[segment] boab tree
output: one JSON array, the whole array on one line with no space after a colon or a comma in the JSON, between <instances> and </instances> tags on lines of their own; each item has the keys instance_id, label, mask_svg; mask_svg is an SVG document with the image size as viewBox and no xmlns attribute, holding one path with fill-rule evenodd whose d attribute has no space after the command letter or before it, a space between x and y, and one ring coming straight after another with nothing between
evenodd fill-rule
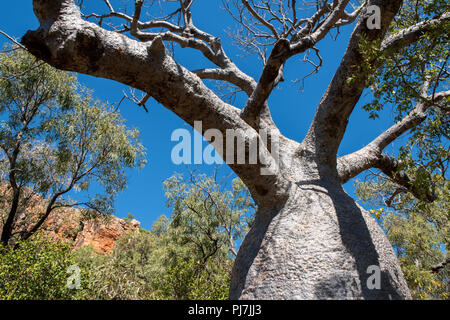
<instances>
[{"instance_id":1,"label":"boab tree","mask_svg":"<svg viewBox=\"0 0 450 320\"><path fill-rule=\"evenodd\" d=\"M423 76L422 88L409 98L416 103L398 122L361 150L338 159L337 153L351 114L365 89L372 83L376 69L389 68L387 59L423 40L425 34L439 42L439 28L449 21L445 2L434 2L433 7L424 12L419 8L429 1L370 0L354 8L350 0L318 1L289 1L239 0L225 1L225 7L243 31L235 38L245 48L260 54L264 64L258 80L246 74L230 59L218 38L198 28L194 23L192 12L193 0L179 0L177 9L163 18L154 18L145 12L152 4L169 5L166 1L150 2L135 0L133 14L116 10L112 1L104 0L106 12L83 15L74 0L33 0L34 10L41 27L24 35L22 42L34 55L58 68L115 80L147 93L145 100L151 97L193 126L195 121L202 121L202 133L214 128L223 134L230 128L238 131L241 139L245 139L246 150L251 151L254 140L259 140L259 156L256 163L227 161L232 169L247 185L258 207L255 220L239 250L233 270L230 292L231 299L359 298L372 299L410 298L410 294L390 243L374 219L343 191L342 184L368 168L378 168L420 197L433 201L433 194L415 186L412 179L400 170L401 162L384 154L383 149L402 134L425 119L428 110L441 107L449 92L442 91L440 83L447 75L445 55L437 68L441 71ZM283 68L288 59L311 50L317 52L317 44L333 30L348 24L355 24L342 60L319 104L314 118L303 142L292 141L281 134L271 117L268 100L275 87L283 80ZM178 63L166 48L167 43L197 50L217 67L191 71ZM208 79L224 81L248 94L246 105L240 109L226 102L204 83ZM373 266L380 269L380 283L371 283ZM270 150L276 144L280 152L277 158ZM267 140L261 132L270 132ZM266 167L274 169L267 175ZM227 148L218 151L226 154ZM119 21L116 26L110 24Z\"/></svg>"}]
</instances>

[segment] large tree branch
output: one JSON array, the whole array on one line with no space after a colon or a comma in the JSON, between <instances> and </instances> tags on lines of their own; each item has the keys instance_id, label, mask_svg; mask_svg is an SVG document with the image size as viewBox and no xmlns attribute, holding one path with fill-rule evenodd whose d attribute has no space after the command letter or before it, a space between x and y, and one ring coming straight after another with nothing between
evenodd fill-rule
<instances>
[{"instance_id":1,"label":"large tree branch","mask_svg":"<svg viewBox=\"0 0 450 320\"><path fill-rule=\"evenodd\" d=\"M443 99L450 96L450 91L442 91L423 98L415 107L414 109L401 120L390 127L382 133L367 145L361 149L345 156L338 158L337 165L340 182L345 183L364 171L373 167L377 167L384 149L396 139L409 130L423 122L427 117L427 109L435 105ZM429 86L428 82L422 90L423 95Z\"/></svg>"},{"instance_id":2,"label":"large tree branch","mask_svg":"<svg viewBox=\"0 0 450 320\"><path fill-rule=\"evenodd\" d=\"M430 31L446 22L448 22L450 18L450 13L446 13L441 16L420 22L408 28L404 29L399 32L388 37L382 42L381 46L381 50L384 52L394 51L400 49L418 41L425 33Z\"/></svg>"},{"instance_id":3,"label":"large tree branch","mask_svg":"<svg viewBox=\"0 0 450 320\"><path fill-rule=\"evenodd\" d=\"M360 39L362 34L366 35L366 40L376 41L383 38L389 25L399 8L401 1L381 1L383 5L378 4L382 10L382 28L378 30L368 30L366 26L365 17L361 19L352 36L346 53L327 91L321 101L312 124L305 140L309 147L327 157L330 164L333 165L334 158L346 128L349 117L365 88L366 81L370 74L366 70L357 68L364 62L364 57L359 53ZM426 108L447 96L449 92L441 92L425 98L433 103L420 104L404 119L389 129L363 150L354 154L355 164L353 174L344 169L345 173L339 173L345 182L371 166L365 157L360 157L361 153L372 154L371 148L379 154L383 148L420 121L424 120ZM448 21L450 15L447 13L441 16L421 22L383 40L379 51L389 55L399 49L418 41L423 34L439 26ZM346 81L351 77L358 81ZM376 2L370 1L368 6ZM377 65L377 60L371 62Z\"/></svg>"},{"instance_id":4,"label":"large tree branch","mask_svg":"<svg viewBox=\"0 0 450 320\"><path fill-rule=\"evenodd\" d=\"M213 79L218 80L227 81L237 86L249 95L251 94L250 90L254 86L255 80L240 70L226 54L219 38L213 36L197 28L193 23L190 11L190 7L194 1L180 1L180 11L183 17L184 25L179 25L163 20L156 20L144 22L140 21L142 7L144 2L140 0L135 0L135 10L133 16L131 16L115 11L112 6L108 3L109 13L103 15L91 14L86 16L87 18L94 17L98 19L101 26L103 19L114 17L125 20L127 24L119 32L123 33L128 32L138 40L145 42L160 38L165 41L175 42L183 48L188 47L199 51L209 60L222 69L221 75L227 74L227 76L216 79L216 77L209 78L205 75L211 75L211 73L203 74L203 79ZM154 32L144 31L151 29L165 29L165 31Z\"/></svg>"},{"instance_id":5,"label":"large tree branch","mask_svg":"<svg viewBox=\"0 0 450 320\"><path fill-rule=\"evenodd\" d=\"M217 128L223 130L233 127L244 128L248 127L238 118L238 109L221 101L212 91L207 88L197 76L176 62L167 54L161 37L157 37L149 44L142 44L117 33L105 30L94 24L82 20L79 12L72 0L33 0L34 8L42 26L36 31L30 31L23 37L22 42L33 54L59 68L66 70L89 74L118 81L148 93L159 102L180 116L191 125L196 120L203 120L205 128Z\"/></svg>"},{"instance_id":6,"label":"large tree branch","mask_svg":"<svg viewBox=\"0 0 450 320\"><path fill-rule=\"evenodd\" d=\"M106 30L95 24L82 20L79 10L72 0L33 0L34 9L41 25L37 31L28 31L21 41L29 51L39 58L60 69L82 73L117 81L147 93L164 106L194 127L194 121L202 121L202 134L209 129L218 129L225 137L227 129L232 129L238 132L247 145L257 139L259 146L263 146L260 135L239 117L240 110L222 101L214 92L207 88L199 77L176 62L166 51L161 37L157 37L150 43L140 43L116 32ZM257 164L244 164L230 163L230 167L238 174L251 190L255 200L261 203L277 201L286 195L276 190L275 186L281 186L284 191L286 182L277 174L261 176L261 168L276 167L275 160L266 148L261 148ZM271 195L271 190L276 193ZM226 146L223 154L226 154Z\"/></svg>"},{"instance_id":7,"label":"large tree branch","mask_svg":"<svg viewBox=\"0 0 450 320\"><path fill-rule=\"evenodd\" d=\"M387 146L403 134L423 122L427 117L427 109L434 106L443 99L450 96L450 91L444 91L433 94L429 96L424 96L431 85L427 80L422 89L422 95L421 100L412 111L401 120L386 130L362 149L337 159L337 167L338 173L341 183L345 183L364 171L373 168L379 169L388 176L395 182L404 187L409 191L417 198L429 202L433 201L437 198L432 191L424 191L417 188L412 181L406 174L399 171L399 161L382 153L386 146Z\"/></svg>"},{"instance_id":8,"label":"large tree branch","mask_svg":"<svg viewBox=\"0 0 450 320\"><path fill-rule=\"evenodd\" d=\"M368 147L366 147L356 152L338 159L338 171L342 183L346 182L358 174L368 169L373 168L379 169L395 183L405 188L415 197L423 201L430 202L436 201L436 196L432 190L425 190L417 186L412 178L409 177L405 172L401 171L401 163L396 159L383 153L379 153Z\"/></svg>"},{"instance_id":9,"label":"large tree branch","mask_svg":"<svg viewBox=\"0 0 450 320\"><path fill-rule=\"evenodd\" d=\"M365 58L359 50L363 40L375 42L381 41L385 36L389 26L401 7L402 0L372 0L367 2L367 6L376 5L381 9L381 29L369 29L367 20L369 16L363 14L351 36L348 47L340 64L327 90L323 96L317 109L314 119L302 144L323 163L331 168L335 167L337 151L346 129L350 115L359 100L362 93L366 86L366 81L370 75L369 71L359 67L365 62ZM357 79L357 81L347 81L352 77Z\"/></svg>"}]
</instances>

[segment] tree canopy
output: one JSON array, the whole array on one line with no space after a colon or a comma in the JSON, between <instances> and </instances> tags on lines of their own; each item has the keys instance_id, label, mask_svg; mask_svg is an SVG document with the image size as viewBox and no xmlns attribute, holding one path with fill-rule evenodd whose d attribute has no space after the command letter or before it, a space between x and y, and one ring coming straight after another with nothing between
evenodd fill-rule
<instances>
[{"instance_id":1,"label":"tree canopy","mask_svg":"<svg viewBox=\"0 0 450 320\"><path fill-rule=\"evenodd\" d=\"M1 151L0 162L2 177L4 204L2 211L2 241L6 245L13 235L21 239L26 239L36 232L55 208L81 206L99 212L112 213L114 196L126 187L126 169L144 165L144 149L138 138L138 130L128 129L120 114L110 106L94 100L88 90L78 84L74 75L57 70L47 64L37 61L33 56L19 48L13 47L0 55L0 112L2 116L0 132L0 143ZM18 227L18 217L28 219L21 214L30 204L36 194L47 201L44 211L38 214L38 218L27 231ZM68 196L71 191L89 191L92 184L96 186L94 196L79 195L81 199L71 200Z\"/></svg>"}]
</instances>

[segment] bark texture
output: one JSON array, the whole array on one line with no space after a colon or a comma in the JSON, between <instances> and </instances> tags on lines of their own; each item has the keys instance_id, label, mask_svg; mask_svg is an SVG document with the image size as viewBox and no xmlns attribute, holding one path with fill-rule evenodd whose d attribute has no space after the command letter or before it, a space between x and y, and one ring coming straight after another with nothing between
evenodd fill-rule
<instances>
[{"instance_id":1,"label":"bark texture","mask_svg":"<svg viewBox=\"0 0 450 320\"><path fill-rule=\"evenodd\" d=\"M231 299L411 299L411 297L395 254L388 240L376 221L350 198L338 184L307 183L294 186L286 203L274 208L262 208L258 211L254 225L240 248L233 273L230 295ZM370 266L380 267L380 289L370 289Z\"/></svg>"}]
</instances>

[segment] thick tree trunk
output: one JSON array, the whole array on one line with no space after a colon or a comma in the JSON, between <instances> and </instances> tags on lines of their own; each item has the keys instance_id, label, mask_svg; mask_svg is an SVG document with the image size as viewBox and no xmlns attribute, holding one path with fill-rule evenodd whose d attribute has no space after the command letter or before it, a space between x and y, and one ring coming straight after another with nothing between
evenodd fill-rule
<instances>
[{"instance_id":1,"label":"thick tree trunk","mask_svg":"<svg viewBox=\"0 0 450 320\"><path fill-rule=\"evenodd\" d=\"M254 224L245 239L238 253L232 275L230 294L230 299L411 299L410 293L391 245L376 221L349 196L345 192L339 183L320 182L297 184L292 187L288 200L278 207L271 208L265 207L259 208ZM372 289L374 271L368 268L376 265L380 271L380 289Z\"/></svg>"}]
</instances>

